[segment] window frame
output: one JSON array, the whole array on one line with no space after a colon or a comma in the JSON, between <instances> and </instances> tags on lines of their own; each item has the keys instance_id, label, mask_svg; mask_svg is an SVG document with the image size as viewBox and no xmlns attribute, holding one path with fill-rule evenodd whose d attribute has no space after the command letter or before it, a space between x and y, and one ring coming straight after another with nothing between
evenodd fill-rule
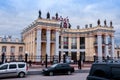
<instances>
[{"instance_id":1,"label":"window frame","mask_svg":"<svg viewBox=\"0 0 120 80\"><path fill-rule=\"evenodd\" d=\"M8 69L8 64L6 64L2 66L1 65L0 69L1 70L4 70ZM4 68L2 69L1 68L5 66L7 66L7 68L5 69Z\"/></svg>"},{"instance_id":2,"label":"window frame","mask_svg":"<svg viewBox=\"0 0 120 80\"><path fill-rule=\"evenodd\" d=\"M9 64L8 70L9 69L16 69L17 68L17 64ZM16 65L16 67L14 68L10 68L11 65Z\"/></svg>"}]
</instances>

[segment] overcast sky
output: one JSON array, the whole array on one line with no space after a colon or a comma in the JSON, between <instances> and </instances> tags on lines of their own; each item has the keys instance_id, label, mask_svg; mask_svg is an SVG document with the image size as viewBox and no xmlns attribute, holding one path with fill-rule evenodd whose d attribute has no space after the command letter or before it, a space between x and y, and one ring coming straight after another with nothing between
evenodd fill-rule
<instances>
[{"instance_id":1,"label":"overcast sky","mask_svg":"<svg viewBox=\"0 0 120 80\"><path fill-rule=\"evenodd\" d=\"M101 21L101 26L106 18L107 22L107 25L109 25L109 23L112 19L114 28L116 30L115 35L115 41L117 41L117 43L120 39L119 34L120 36L120 0L0 0L0 34L1 36L6 35L12 35L15 37L20 37L20 34L22 30L30 24L36 19L38 18L38 11L41 10L42 12L42 17L45 18L46 18L46 13L49 11L52 17L53 16L54 16L57 11L59 15L59 16L68 17L70 20L72 27L72 28L76 28L77 25L80 25L80 27L84 27L85 24L93 24L93 26L96 26L97 24L97 20L100 19Z\"/></svg>"}]
</instances>

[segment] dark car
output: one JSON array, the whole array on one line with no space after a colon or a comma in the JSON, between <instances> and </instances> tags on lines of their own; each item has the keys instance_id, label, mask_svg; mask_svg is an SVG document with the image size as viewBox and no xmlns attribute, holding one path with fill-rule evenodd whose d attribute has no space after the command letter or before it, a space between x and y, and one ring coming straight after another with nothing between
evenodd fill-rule
<instances>
[{"instance_id":1,"label":"dark car","mask_svg":"<svg viewBox=\"0 0 120 80\"><path fill-rule=\"evenodd\" d=\"M50 67L43 69L42 73L45 75L49 75L52 76L56 74L63 74L67 73L69 76L73 71L74 73L74 67L72 67L68 64L64 63L59 63L55 64Z\"/></svg>"},{"instance_id":2,"label":"dark car","mask_svg":"<svg viewBox=\"0 0 120 80\"><path fill-rule=\"evenodd\" d=\"M87 75L87 80L120 80L120 61L110 60L106 61L100 62L99 61L92 64L92 66L88 76Z\"/></svg>"}]
</instances>

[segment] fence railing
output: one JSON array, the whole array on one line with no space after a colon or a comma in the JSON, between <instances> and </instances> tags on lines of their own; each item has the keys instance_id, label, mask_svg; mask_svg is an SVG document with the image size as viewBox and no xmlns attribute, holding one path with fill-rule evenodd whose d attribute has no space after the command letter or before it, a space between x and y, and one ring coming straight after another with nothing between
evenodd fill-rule
<instances>
[{"instance_id":1,"label":"fence railing","mask_svg":"<svg viewBox=\"0 0 120 80\"><path fill-rule=\"evenodd\" d=\"M100 57L99 58L96 56L90 57L92 56L86 56L82 57L78 56L76 58L72 58L72 56L65 56L67 55L59 56L45 56L47 55L43 56L36 56L22 55L23 56L17 55L5 55L3 56L4 55L0 56L0 62L11 61L23 61L30 62L28 61L35 62L39 62L46 61L46 57L47 58L47 62L53 62L51 63L56 62L62 62L73 63L77 63L79 59L80 60L83 62L93 62L99 59ZM101 57L102 60L116 59L120 59L120 58L114 57L115 58L109 57Z\"/></svg>"}]
</instances>

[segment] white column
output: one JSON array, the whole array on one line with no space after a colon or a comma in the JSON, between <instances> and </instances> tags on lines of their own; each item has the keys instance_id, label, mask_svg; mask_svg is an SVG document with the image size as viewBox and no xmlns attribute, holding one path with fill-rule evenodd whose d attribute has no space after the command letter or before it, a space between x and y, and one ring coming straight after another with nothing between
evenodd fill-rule
<instances>
[{"instance_id":1,"label":"white column","mask_svg":"<svg viewBox=\"0 0 120 80\"><path fill-rule=\"evenodd\" d=\"M114 47L114 37L113 35L111 39L112 41L112 48L111 53L112 51L111 56L114 60L114 50L115 52Z\"/></svg>"},{"instance_id":2,"label":"white column","mask_svg":"<svg viewBox=\"0 0 120 80\"><path fill-rule=\"evenodd\" d=\"M57 30L55 35L56 37L55 41L56 39L55 44L55 55L59 55L59 30L58 32Z\"/></svg>"},{"instance_id":3,"label":"white column","mask_svg":"<svg viewBox=\"0 0 120 80\"><path fill-rule=\"evenodd\" d=\"M108 46L108 35L106 35L105 38L105 55L106 59L108 55L109 57Z\"/></svg>"},{"instance_id":4,"label":"white column","mask_svg":"<svg viewBox=\"0 0 120 80\"><path fill-rule=\"evenodd\" d=\"M47 35L47 40L46 49L46 53L48 56L49 58L50 56L50 30L47 30L46 34L47 33L46 37ZM49 62L49 59L48 60Z\"/></svg>"},{"instance_id":5,"label":"white column","mask_svg":"<svg viewBox=\"0 0 120 80\"><path fill-rule=\"evenodd\" d=\"M41 29L38 29L37 32L37 47L36 52L37 52L36 54L37 58L36 56L36 61L40 61L41 51Z\"/></svg>"},{"instance_id":6,"label":"white column","mask_svg":"<svg viewBox=\"0 0 120 80\"><path fill-rule=\"evenodd\" d=\"M97 35L97 41L98 45L97 43L98 49L98 60L101 61L102 61L102 39L101 35Z\"/></svg>"}]
</instances>

